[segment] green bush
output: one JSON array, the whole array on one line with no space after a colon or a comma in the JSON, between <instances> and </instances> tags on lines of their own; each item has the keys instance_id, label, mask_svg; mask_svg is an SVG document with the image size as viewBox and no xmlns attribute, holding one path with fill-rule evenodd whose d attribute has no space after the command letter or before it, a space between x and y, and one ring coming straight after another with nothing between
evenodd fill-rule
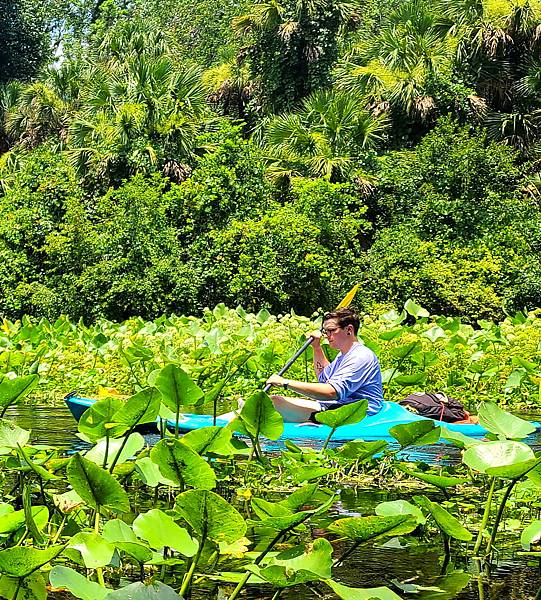
<instances>
[{"instance_id":1,"label":"green bush","mask_svg":"<svg viewBox=\"0 0 541 600\"><path fill-rule=\"evenodd\" d=\"M260 219L233 221L228 228L212 231L206 236L202 236L194 245L192 262L202 274L201 301L210 307L219 299L229 305L241 304L252 311L264 307L277 311L282 311L289 307L303 314L320 307L328 307L334 305L344 286L351 276L348 266L339 253L322 242L322 232L317 222L295 210L293 206L284 206L269 212ZM335 240L338 248L343 240Z\"/></svg>"},{"instance_id":2,"label":"green bush","mask_svg":"<svg viewBox=\"0 0 541 600\"><path fill-rule=\"evenodd\" d=\"M403 225L386 229L378 237L368 253L369 266L362 277L363 288L372 301L382 302L390 300L400 306L410 297L431 311L437 310L449 315L466 315L474 319L502 315L502 301L500 285L504 263L481 243L457 247L445 246L435 241L424 241L415 234L411 227Z\"/></svg>"}]
</instances>

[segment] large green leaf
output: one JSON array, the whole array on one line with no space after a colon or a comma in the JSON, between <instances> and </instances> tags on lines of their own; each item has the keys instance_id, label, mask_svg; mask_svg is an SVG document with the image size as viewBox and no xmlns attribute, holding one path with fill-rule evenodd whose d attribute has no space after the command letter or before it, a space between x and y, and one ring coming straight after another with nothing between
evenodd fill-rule
<instances>
[{"instance_id":1,"label":"large green leaf","mask_svg":"<svg viewBox=\"0 0 541 600\"><path fill-rule=\"evenodd\" d=\"M420 385L424 383L428 375L424 372L417 372L417 373L397 375L393 381L394 384L406 387L407 386Z\"/></svg>"},{"instance_id":2,"label":"large green leaf","mask_svg":"<svg viewBox=\"0 0 541 600\"><path fill-rule=\"evenodd\" d=\"M21 428L14 424L11 420L5 419L0 419L0 454L9 452L10 450L19 446L25 446L28 442L30 435L30 431Z\"/></svg>"},{"instance_id":3,"label":"large green leaf","mask_svg":"<svg viewBox=\"0 0 541 600\"><path fill-rule=\"evenodd\" d=\"M399 596L387 587L370 588L362 589L349 587L329 579L324 582L343 600L402 600Z\"/></svg>"},{"instance_id":4,"label":"large green leaf","mask_svg":"<svg viewBox=\"0 0 541 600\"><path fill-rule=\"evenodd\" d=\"M278 439L283 434L283 418L275 408L269 396L264 391L257 391L248 398L239 415L230 425L232 429L250 436L254 438L260 435L272 440Z\"/></svg>"},{"instance_id":5,"label":"large green leaf","mask_svg":"<svg viewBox=\"0 0 541 600\"><path fill-rule=\"evenodd\" d=\"M128 428L126 425L119 425L113 426L113 416L119 411L123 404L122 400L118 398L106 398L93 404L84 412L79 421L78 428L81 433L91 442L95 442L107 436L114 438L124 434Z\"/></svg>"},{"instance_id":6,"label":"large green leaf","mask_svg":"<svg viewBox=\"0 0 541 600\"><path fill-rule=\"evenodd\" d=\"M129 437L123 448L125 438L110 439L108 443L106 438L98 441L96 445L85 454L85 458L101 466L107 452L107 461L106 468L109 468L119 453L121 454L116 461L117 465L122 464L135 455L144 447L145 441L142 435L137 432L133 432Z\"/></svg>"},{"instance_id":7,"label":"large green leaf","mask_svg":"<svg viewBox=\"0 0 541 600\"><path fill-rule=\"evenodd\" d=\"M39 376L36 374L10 379L4 379L0 385L0 407L6 407L21 401L37 384L39 380Z\"/></svg>"},{"instance_id":8,"label":"large green leaf","mask_svg":"<svg viewBox=\"0 0 541 600\"><path fill-rule=\"evenodd\" d=\"M86 568L91 568L93 569L107 566L112 560L115 549L114 545L110 543L102 536L94 532L79 532L70 539L66 552L69 554L71 549L77 551L81 556Z\"/></svg>"},{"instance_id":9,"label":"large green leaf","mask_svg":"<svg viewBox=\"0 0 541 600\"><path fill-rule=\"evenodd\" d=\"M66 469L66 474L69 482L78 495L90 506L94 508L101 507L105 507L113 510L125 512L129 511L130 507L128 495L115 477L102 468L76 453L70 460Z\"/></svg>"},{"instance_id":10,"label":"large green leaf","mask_svg":"<svg viewBox=\"0 0 541 600\"><path fill-rule=\"evenodd\" d=\"M382 451L388 446L388 442L384 440L366 441L360 440L353 440L348 442L337 450L337 453L342 457L352 459L361 462L365 461Z\"/></svg>"},{"instance_id":11,"label":"large green leaf","mask_svg":"<svg viewBox=\"0 0 541 600\"><path fill-rule=\"evenodd\" d=\"M456 446L459 448L467 448L484 442L478 439L467 436L459 432L452 431L445 427L442 427L441 432L441 437L448 441L452 442Z\"/></svg>"},{"instance_id":12,"label":"large green leaf","mask_svg":"<svg viewBox=\"0 0 541 600\"><path fill-rule=\"evenodd\" d=\"M103 537L120 551L130 556L140 563L149 562L152 558L153 554L149 547L141 542L137 537L131 527L119 519L113 519L106 522L103 529Z\"/></svg>"},{"instance_id":13,"label":"large green leaf","mask_svg":"<svg viewBox=\"0 0 541 600\"><path fill-rule=\"evenodd\" d=\"M288 497L280 501L279 504L293 511L297 510L308 505L312 505L323 498L325 502L329 497L330 493L320 489L318 483L310 483L312 484L307 484L291 493Z\"/></svg>"},{"instance_id":14,"label":"large green leaf","mask_svg":"<svg viewBox=\"0 0 541 600\"><path fill-rule=\"evenodd\" d=\"M252 498L251 502L252 510L257 517L262 520L271 517L279 517L292 515L293 511L288 506L284 506L282 503L272 502L259 498Z\"/></svg>"},{"instance_id":15,"label":"large green leaf","mask_svg":"<svg viewBox=\"0 0 541 600\"><path fill-rule=\"evenodd\" d=\"M524 443L509 440L503 441L486 442L472 447L465 451L463 457L463 461L466 465L475 470L496 477L513 479L521 476L535 465L537 461L532 449Z\"/></svg>"},{"instance_id":16,"label":"large green leaf","mask_svg":"<svg viewBox=\"0 0 541 600\"><path fill-rule=\"evenodd\" d=\"M493 403L485 402L481 402L478 408L479 423L491 432L509 439L521 439L528 436L536 430L535 426L530 423L503 410Z\"/></svg>"},{"instance_id":17,"label":"large green leaf","mask_svg":"<svg viewBox=\"0 0 541 600\"><path fill-rule=\"evenodd\" d=\"M203 399L204 395L203 391L197 386L185 371L176 365L172 364L168 364L160 371L155 380L154 386L161 392L163 402L168 408L174 412L179 411L182 406L192 406L198 404Z\"/></svg>"},{"instance_id":18,"label":"large green leaf","mask_svg":"<svg viewBox=\"0 0 541 600\"><path fill-rule=\"evenodd\" d=\"M463 541L470 541L472 538L472 534L459 522L457 518L452 515L445 509L437 503L432 502L424 496L419 496L414 498L416 502L430 512L436 523L439 528L450 537Z\"/></svg>"},{"instance_id":19,"label":"large green leaf","mask_svg":"<svg viewBox=\"0 0 541 600\"><path fill-rule=\"evenodd\" d=\"M368 405L368 401L364 399L348 404L346 404L336 409L316 413L315 417L317 421L332 428L337 428L341 426L353 424L360 422L365 418Z\"/></svg>"},{"instance_id":20,"label":"large green leaf","mask_svg":"<svg viewBox=\"0 0 541 600\"><path fill-rule=\"evenodd\" d=\"M14 532L25 524L25 510L19 510L17 511L11 511L0 514L0 534L5 535ZM31 508L32 518L41 526L47 523L49 516L49 512L46 506L35 506Z\"/></svg>"},{"instance_id":21,"label":"large green leaf","mask_svg":"<svg viewBox=\"0 0 541 600\"><path fill-rule=\"evenodd\" d=\"M220 496L210 491L204 490L190 490L181 494L177 497L175 507L192 528L200 537L204 535L209 539L217 543L222 542L232 543L245 535L247 528L246 522L240 513Z\"/></svg>"},{"instance_id":22,"label":"large green leaf","mask_svg":"<svg viewBox=\"0 0 541 600\"><path fill-rule=\"evenodd\" d=\"M216 483L216 476L213 470L206 461L188 446L184 444L178 439L162 439L152 449L150 455L151 459L157 464L163 476L172 481L177 485L182 486L186 485L201 489L211 489L215 487Z\"/></svg>"},{"instance_id":23,"label":"large green leaf","mask_svg":"<svg viewBox=\"0 0 541 600\"><path fill-rule=\"evenodd\" d=\"M210 453L224 456L228 456L235 453L235 449L231 443L232 432L229 428L214 426L210 426L188 432L183 436L181 441L190 447L201 456Z\"/></svg>"},{"instance_id":24,"label":"large green leaf","mask_svg":"<svg viewBox=\"0 0 541 600\"><path fill-rule=\"evenodd\" d=\"M153 509L145 513L141 514L133 521L133 530L140 538L146 540L152 548L159 549L165 547L169 547L187 557L191 557L195 555L198 549L198 544L196 540L192 538L186 529L179 526L172 517L158 509Z\"/></svg>"},{"instance_id":25,"label":"large green leaf","mask_svg":"<svg viewBox=\"0 0 541 600\"><path fill-rule=\"evenodd\" d=\"M133 583L127 586L108 593L103 600L182 600L182 598L169 586L159 581L147 584L140 582Z\"/></svg>"},{"instance_id":26,"label":"large green leaf","mask_svg":"<svg viewBox=\"0 0 541 600\"><path fill-rule=\"evenodd\" d=\"M432 583L432 587L437 589L431 590L420 590L420 593L410 596L421 600L453 600L458 596L459 592L467 586L472 576L468 573L457 570L438 577Z\"/></svg>"},{"instance_id":27,"label":"large green leaf","mask_svg":"<svg viewBox=\"0 0 541 600\"><path fill-rule=\"evenodd\" d=\"M128 399L125 403L113 416L113 422L124 425L128 428L132 428L140 424L152 423L157 419L159 412L162 398L161 394L156 388L150 387L142 390Z\"/></svg>"},{"instance_id":28,"label":"large green leaf","mask_svg":"<svg viewBox=\"0 0 541 600\"><path fill-rule=\"evenodd\" d=\"M404 359L409 356L414 352L422 349L422 343L418 340L406 344L395 347L390 350L390 354L394 357L400 359Z\"/></svg>"},{"instance_id":29,"label":"large green leaf","mask_svg":"<svg viewBox=\"0 0 541 600\"><path fill-rule=\"evenodd\" d=\"M39 572L34 572L23 578L15 578L4 575L0 576L0 598L6 598L12 600L47 600L47 594L46 583L43 575Z\"/></svg>"},{"instance_id":30,"label":"large green leaf","mask_svg":"<svg viewBox=\"0 0 541 600\"><path fill-rule=\"evenodd\" d=\"M385 516L408 515L414 518L418 524L423 524L426 520L421 510L416 506L405 500L396 500L394 501L388 501L380 503L376 506L375 511L378 516Z\"/></svg>"},{"instance_id":31,"label":"large green leaf","mask_svg":"<svg viewBox=\"0 0 541 600\"><path fill-rule=\"evenodd\" d=\"M530 550L530 545L537 543L541 540L541 520L535 520L526 527L522 533L520 538L522 546L525 550Z\"/></svg>"},{"instance_id":32,"label":"large green leaf","mask_svg":"<svg viewBox=\"0 0 541 600\"><path fill-rule=\"evenodd\" d=\"M135 460L135 468L142 481L149 487L155 487L160 484L173 487L177 485L175 482L170 480L163 476L158 466L149 456Z\"/></svg>"},{"instance_id":33,"label":"large green leaf","mask_svg":"<svg viewBox=\"0 0 541 600\"><path fill-rule=\"evenodd\" d=\"M430 445L438 442L440 438L441 428L435 425L434 421L430 419L426 419L398 425L394 426L389 430L391 435L397 440L402 447L415 446Z\"/></svg>"},{"instance_id":34,"label":"large green leaf","mask_svg":"<svg viewBox=\"0 0 541 600\"><path fill-rule=\"evenodd\" d=\"M426 318L430 316L430 313L412 300L408 299L404 304L404 308L408 314L416 318Z\"/></svg>"},{"instance_id":35,"label":"large green leaf","mask_svg":"<svg viewBox=\"0 0 541 600\"><path fill-rule=\"evenodd\" d=\"M314 515L327 510L334 501L334 496L330 496L327 500L317 507L311 510L300 511L290 514L284 513L284 508L287 512L289 509L285 506L280 506L280 512L285 514L279 514L275 516L265 516L259 521L252 521L251 523L256 526L261 526L267 528L271 528L280 531L284 531L287 529L292 529L307 520Z\"/></svg>"},{"instance_id":36,"label":"large green leaf","mask_svg":"<svg viewBox=\"0 0 541 600\"><path fill-rule=\"evenodd\" d=\"M417 527L417 518L409 514L403 514L401 515L350 517L337 520L330 524L328 530L357 542L364 542L382 536L394 536L409 533Z\"/></svg>"},{"instance_id":37,"label":"large green leaf","mask_svg":"<svg viewBox=\"0 0 541 600\"><path fill-rule=\"evenodd\" d=\"M51 546L44 550L41 550L26 546L13 547L0 551L0 573L13 577L25 577L36 571L58 556L64 550L64 546L55 545Z\"/></svg>"},{"instance_id":38,"label":"large green leaf","mask_svg":"<svg viewBox=\"0 0 541 600\"><path fill-rule=\"evenodd\" d=\"M277 587L287 587L310 581L317 581L331 578L332 560L332 545L322 537L315 540L309 549L295 548L282 553L272 559L263 567L254 564L248 565L247 569L266 581Z\"/></svg>"},{"instance_id":39,"label":"large green leaf","mask_svg":"<svg viewBox=\"0 0 541 600\"><path fill-rule=\"evenodd\" d=\"M53 588L67 588L73 596L82 600L103 600L109 591L108 589L103 587L97 583L89 580L84 576L73 569L63 566L58 565L53 567L49 575L49 580Z\"/></svg>"},{"instance_id":40,"label":"large green leaf","mask_svg":"<svg viewBox=\"0 0 541 600\"><path fill-rule=\"evenodd\" d=\"M403 472L422 481L439 488L443 489L459 485L463 485L471 481L467 478L450 476L440 475L418 471L412 471L400 463L397 468Z\"/></svg>"}]
</instances>

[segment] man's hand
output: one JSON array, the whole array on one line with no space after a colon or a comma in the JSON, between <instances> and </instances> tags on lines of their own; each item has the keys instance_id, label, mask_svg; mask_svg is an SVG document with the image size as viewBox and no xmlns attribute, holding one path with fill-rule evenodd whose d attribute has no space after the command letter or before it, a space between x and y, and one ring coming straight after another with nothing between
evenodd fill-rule
<instances>
[{"instance_id":1,"label":"man's hand","mask_svg":"<svg viewBox=\"0 0 541 600\"><path fill-rule=\"evenodd\" d=\"M276 387L283 387L284 383L289 380L284 378L277 374L272 374L268 379L266 383L268 385L270 385Z\"/></svg>"},{"instance_id":2,"label":"man's hand","mask_svg":"<svg viewBox=\"0 0 541 600\"><path fill-rule=\"evenodd\" d=\"M322 333L320 330L315 330L307 334L307 339L308 338L312 337L313 339L311 343L311 345L315 347L319 347L321 345L321 341Z\"/></svg>"}]
</instances>

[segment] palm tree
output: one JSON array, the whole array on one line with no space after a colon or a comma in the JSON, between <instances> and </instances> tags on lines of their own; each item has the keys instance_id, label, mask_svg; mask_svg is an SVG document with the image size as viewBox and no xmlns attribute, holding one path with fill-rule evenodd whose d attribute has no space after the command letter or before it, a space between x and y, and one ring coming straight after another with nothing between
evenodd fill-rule
<instances>
[{"instance_id":1,"label":"palm tree","mask_svg":"<svg viewBox=\"0 0 541 600\"><path fill-rule=\"evenodd\" d=\"M333 90L318 90L303 101L299 112L275 117L267 124L265 139L270 162L269 173L276 178L286 178L297 175L304 175L326 178L333 182L346 180L353 175L365 186L370 186L371 178L362 171L362 160L382 142L386 124L384 116L375 117L363 107L361 99L356 95Z\"/></svg>"},{"instance_id":2,"label":"palm tree","mask_svg":"<svg viewBox=\"0 0 541 600\"><path fill-rule=\"evenodd\" d=\"M538 106L541 99L539 57L541 46L541 5L535 0L439 0L443 17L443 25L447 31L455 33L460 40L457 51L461 72L473 82L479 95L483 97L490 109L487 113L487 130L492 138L504 141L524 151L536 144L541 132Z\"/></svg>"},{"instance_id":3,"label":"palm tree","mask_svg":"<svg viewBox=\"0 0 541 600\"><path fill-rule=\"evenodd\" d=\"M432 120L436 114L437 102L432 93L436 80L450 78L452 73L456 42L454 38L440 28L437 14L425 0L410 0L392 13L381 31L368 39L359 41L339 64L336 71L337 83L341 89L353 91L368 99L373 109L379 112L390 110L406 115L415 121L423 123Z\"/></svg>"},{"instance_id":4,"label":"palm tree","mask_svg":"<svg viewBox=\"0 0 541 600\"><path fill-rule=\"evenodd\" d=\"M241 52L239 59L248 65L261 112L276 113L292 107L301 99L309 95L313 90L331 85L330 73L337 55L337 37L340 31L349 24L360 11L362 5L360 0L341 1L331 0L270 0L253 5L251 13L234 18L232 25L237 34L250 41Z\"/></svg>"},{"instance_id":5,"label":"palm tree","mask_svg":"<svg viewBox=\"0 0 541 600\"><path fill-rule=\"evenodd\" d=\"M55 144L57 149L66 151L83 176L91 173L105 185L115 184L136 173L161 170L175 180L183 179L189 171L189 162L193 154L198 133L211 116L207 107L205 90L201 82L201 74L197 68L180 68L168 47L166 38L162 32L148 31L144 23L135 19L119 23L90 49L84 61L66 61L60 69L50 70L42 80L21 89L16 102L6 112L6 130L18 148L31 148L45 141Z\"/></svg>"}]
</instances>

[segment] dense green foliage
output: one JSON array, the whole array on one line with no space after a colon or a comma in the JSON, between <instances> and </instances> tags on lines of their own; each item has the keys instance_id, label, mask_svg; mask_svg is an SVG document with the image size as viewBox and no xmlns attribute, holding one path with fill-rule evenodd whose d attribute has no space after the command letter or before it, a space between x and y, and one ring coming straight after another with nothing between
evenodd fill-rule
<instances>
[{"instance_id":1,"label":"dense green foliage","mask_svg":"<svg viewBox=\"0 0 541 600\"><path fill-rule=\"evenodd\" d=\"M35 71L7 72L0 99L0 313L13 319L22 315L123 319L135 314L151 318L163 313L197 314L218 302L308 314L319 306L332 306L355 281L362 284L361 308L397 305L412 297L433 312L462 316L471 322L541 305L540 229L540 167L539 4L532 0L397 0L393 3L304 1L222 3L215 0L148 2L50 0L43 4L30 2L11 32L23 39L29 26L56 51L56 62L37 70L44 50L24 53Z\"/></svg>"},{"instance_id":2,"label":"dense green foliage","mask_svg":"<svg viewBox=\"0 0 541 600\"><path fill-rule=\"evenodd\" d=\"M316 325L291 313L277 318L262 310L257 315L219 305L199 318L174 317L145 322L139 318L119 324L100 320L91 328L69 320L4 322L1 329L0 384L0 591L9 600L20 600L19 590L32 590L32 598L46 598L46 580L84 600L123 598L186 598L191 588L211 598L238 599L247 584L256 586L258 597L276 599L286 587L297 593L307 584L319 594L330 588L338 599L398 600L413 589L420 600L452 599L470 582L491 585L486 573L477 578L467 568L471 560L488 566L520 547L537 557L541 524L534 511L541 497L540 458L527 443L536 426L505 411L490 399L504 402L521 398L540 403L541 376L535 359L541 340L539 312L517 315L498 324L484 321L477 331L457 318L431 317L423 308L408 300L401 315L394 311L363 321L362 338L381 355L387 397L399 395L416 385L437 385L476 404L478 416L491 439L472 438L428 419L394 425L383 439L342 441L341 426L361 422L366 416L366 399L317 416L332 445L305 447L282 437L285 424L266 393L256 387L280 364L300 333ZM75 453L32 443L31 433L7 418L9 408L49 389L53 394L75 382L82 389L97 391L98 400L79 418L79 434L87 443ZM224 407L224 401L241 393L247 401L227 426L207 426L182 435L171 420L151 446L136 429L195 410ZM356 562L348 563L360 545L393 561L412 561L411 548L423 554L425 568L412 584L406 572L395 579L388 569L374 571L367 563L361 580ZM371 499L365 492L348 511L350 486L376 492ZM427 457L421 465L411 462L413 452ZM441 460L454 451L454 464ZM283 451L264 454L279 443ZM349 569L354 570L353 578L343 583ZM294 366L298 375L303 369L302 360Z\"/></svg>"},{"instance_id":3,"label":"dense green foliage","mask_svg":"<svg viewBox=\"0 0 541 600\"><path fill-rule=\"evenodd\" d=\"M214 385L226 376L218 404L221 411L258 389L272 373L277 372L318 323L293 313L275 316L264 310L248 314L243 308L229 309L221 304L204 311L201 318L180 316L160 317L151 322L137 317L120 323L100 319L89 327L63 316L55 321L26 317L17 322L4 321L0 335L0 367L11 376L26 376L39 372L38 397L48 401L59 401L59 391L76 389L92 397L102 394L101 388L114 388L122 394L137 392L155 371L171 363L180 364L209 396ZM377 316L364 316L360 334L364 343L375 351L382 367L385 397L390 400L399 400L415 389L442 390L473 408L481 401L536 410L541 406L541 370L538 363L538 353L541 346L541 321L538 310L526 315L519 313L498 323L481 319L474 328L457 317L430 316L427 310L408 300L400 313L393 310ZM292 378L309 379L312 372L311 359L309 350L290 370ZM332 350L325 345L328 355L332 358Z\"/></svg>"},{"instance_id":4,"label":"dense green foliage","mask_svg":"<svg viewBox=\"0 0 541 600\"><path fill-rule=\"evenodd\" d=\"M32 4L27 5L19 0L1 0L0 5L0 85L12 80L28 80L37 75L39 68L47 56L47 41L43 23Z\"/></svg>"}]
</instances>

